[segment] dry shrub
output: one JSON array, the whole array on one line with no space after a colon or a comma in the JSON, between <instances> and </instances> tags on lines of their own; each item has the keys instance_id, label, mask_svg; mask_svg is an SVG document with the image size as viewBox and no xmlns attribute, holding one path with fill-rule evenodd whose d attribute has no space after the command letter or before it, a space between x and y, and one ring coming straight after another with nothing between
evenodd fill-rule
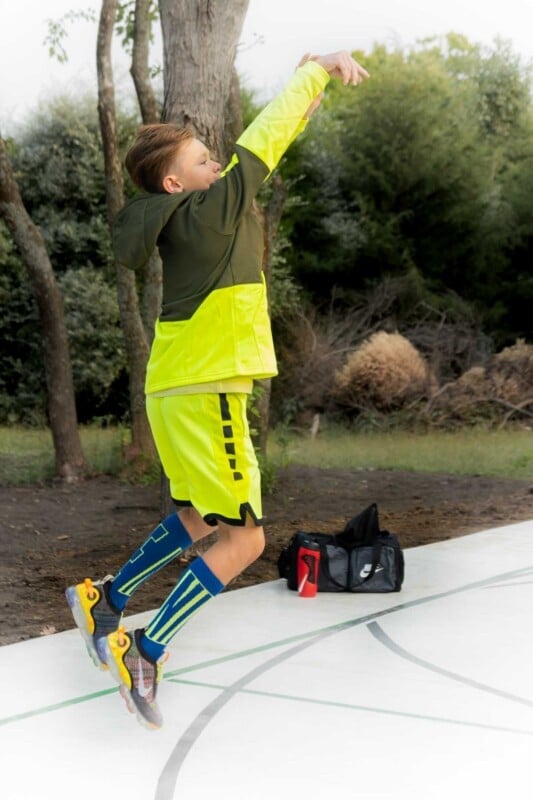
<instances>
[{"instance_id":1,"label":"dry shrub","mask_svg":"<svg viewBox=\"0 0 533 800\"><path fill-rule=\"evenodd\" d=\"M468 422L478 418L503 417L504 422L514 414L522 414L529 417L533 415L533 346L519 340L515 345L506 348L489 359L485 365L471 368L455 381L445 384L432 401L429 408L430 412L437 412L442 417Z\"/></svg>"},{"instance_id":2,"label":"dry shrub","mask_svg":"<svg viewBox=\"0 0 533 800\"><path fill-rule=\"evenodd\" d=\"M492 392L501 400L516 405L528 400L533 401L533 345L529 345L522 341L518 341L514 346L506 348L492 358L487 366L487 378L491 386Z\"/></svg>"},{"instance_id":3,"label":"dry shrub","mask_svg":"<svg viewBox=\"0 0 533 800\"><path fill-rule=\"evenodd\" d=\"M416 350L432 378L420 388L419 371L415 376L413 390L406 389L406 399L394 398L395 409L411 396L418 397L434 390L436 384L454 379L475 363L483 362L490 353L487 339L477 329L473 313L465 303L454 297L447 298L445 309L434 307L414 275L408 275L398 278L387 277L364 293L344 293L333 289L329 307L319 309L306 307L292 308L274 316L273 322L280 375L273 383L270 408L272 425L281 421L308 425L316 412L337 413L366 407L371 413L377 409L367 396L350 398L344 409L339 409L340 401L337 396L337 374L341 372L348 355L377 332L393 333L400 331ZM393 363L383 365L391 380L403 368L393 355ZM388 403L389 392L384 390L377 398L378 404L382 393Z\"/></svg>"},{"instance_id":4,"label":"dry shrub","mask_svg":"<svg viewBox=\"0 0 533 800\"><path fill-rule=\"evenodd\" d=\"M425 315L421 313L420 319L413 324L403 325L400 329L402 333L416 348L424 356L440 385L456 379L477 364L484 363L493 352L492 344L488 336L476 328L474 323L469 320L457 317L449 319L443 314L439 317L436 311L432 316L430 308Z\"/></svg>"},{"instance_id":5,"label":"dry shrub","mask_svg":"<svg viewBox=\"0 0 533 800\"><path fill-rule=\"evenodd\" d=\"M280 371L279 376L272 384L272 403L271 408L273 421L287 420L302 422L315 412L326 410L336 370L340 367L345 352L353 346L353 337L357 332L350 315L339 315L331 314L326 317L319 317L316 312L292 314L284 320L282 335L277 338L276 346Z\"/></svg>"},{"instance_id":6,"label":"dry shrub","mask_svg":"<svg viewBox=\"0 0 533 800\"><path fill-rule=\"evenodd\" d=\"M368 292L350 296L349 300L333 290L329 309L304 308L274 317L276 348L280 372L272 387L271 408L273 423L289 420L304 424L309 423L316 412L330 411L336 404L332 394L336 374L341 368L348 354L374 333L380 330L397 330L395 307L399 305L413 306L412 296L413 290L411 278L386 278Z\"/></svg>"},{"instance_id":7,"label":"dry shrub","mask_svg":"<svg viewBox=\"0 0 533 800\"><path fill-rule=\"evenodd\" d=\"M350 354L344 366L335 376L334 396L341 405L354 409L374 408L380 411L387 411L400 408L413 401L427 395L434 389L434 380L423 357L407 339L398 333L389 333L381 331L373 335Z\"/></svg>"}]
</instances>

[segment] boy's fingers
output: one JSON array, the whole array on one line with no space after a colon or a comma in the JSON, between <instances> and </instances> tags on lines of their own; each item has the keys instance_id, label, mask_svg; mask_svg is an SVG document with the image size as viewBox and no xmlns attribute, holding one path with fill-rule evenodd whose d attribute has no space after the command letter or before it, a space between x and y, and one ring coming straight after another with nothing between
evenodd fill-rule
<instances>
[{"instance_id":1,"label":"boy's fingers","mask_svg":"<svg viewBox=\"0 0 533 800\"><path fill-rule=\"evenodd\" d=\"M352 84L357 85L367 78L370 77L368 72L360 65L357 62L353 61L352 72Z\"/></svg>"},{"instance_id":2,"label":"boy's fingers","mask_svg":"<svg viewBox=\"0 0 533 800\"><path fill-rule=\"evenodd\" d=\"M306 53L300 62L300 66L310 60L318 60L331 76L340 79L345 86L349 84L357 85L370 76L368 72L352 58L351 54L347 51L339 51L325 56L314 56Z\"/></svg>"},{"instance_id":3,"label":"boy's fingers","mask_svg":"<svg viewBox=\"0 0 533 800\"><path fill-rule=\"evenodd\" d=\"M369 77L369 73L360 65L346 52L343 56L343 65L341 69L344 85L350 83L354 85L361 83L364 79Z\"/></svg>"},{"instance_id":4,"label":"boy's fingers","mask_svg":"<svg viewBox=\"0 0 533 800\"><path fill-rule=\"evenodd\" d=\"M298 64L298 67L300 67L304 65L310 58L310 54L311 53L307 52L301 58Z\"/></svg>"},{"instance_id":5,"label":"boy's fingers","mask_svg":"<svg viewBox=\"0 0 533 800\"><path fill-rule=\"evenodd\" d=\"M342 59L341 68L343 79L343 84L346 85L352 80L352 64L354 63L352 59L347 52L342 52Z\"/></svg>"}]
</instances>

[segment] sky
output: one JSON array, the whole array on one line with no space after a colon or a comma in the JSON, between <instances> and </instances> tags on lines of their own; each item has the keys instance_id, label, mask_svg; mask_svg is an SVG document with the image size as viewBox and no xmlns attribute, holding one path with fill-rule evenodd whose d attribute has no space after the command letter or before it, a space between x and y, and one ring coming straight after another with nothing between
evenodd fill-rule
<instances>
[{"instance_id":1,"label":"sky","mask_svg":"<svg viewBox=\"0 0 533 800\"><path fill-rule=\"evenodd\" d=\"M353 0L250 0L237 59L237 66L246 86L256 90L259 99L266 100L282 87L302 54L307 51L322 53L343 49L370 51L377 42L391 47L409 47L418 39L453 31L464 34L472 41L489 45L499 36L511 41L514 49L526 62L533 60L533 0L405 0L374 0L364 3ZM60 20L68 11L94 9L96 17L100 7L98 0L0 0L0 131L4 136L12 134L37 107L55 95L95 92L96 82L95 55L96 23L78 21L68 26L69 34L65 44L68 55L68 64L60 64L49 57L44 41L47 31L47 19ZM130 91L127 61L116 42L114 50L116 84L126 93ZM154 61L160 60L156 49Z\"/></svg>"}]
</instances>

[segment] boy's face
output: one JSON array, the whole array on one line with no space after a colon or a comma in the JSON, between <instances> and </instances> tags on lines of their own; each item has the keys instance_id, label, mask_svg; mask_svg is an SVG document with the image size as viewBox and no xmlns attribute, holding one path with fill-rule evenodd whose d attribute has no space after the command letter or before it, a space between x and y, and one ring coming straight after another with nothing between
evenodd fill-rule
<instances>
[{"instance_id":1,"label":"boy's face","mask_svg":"<svg viewBox=\"0 0 533 800\"><path fill-rule=\"evenodd\" d=\"M194 138L182 145L163 180L163 187L167 193L176 193L187 191L207 190L212 184L220 178L221 165L212 159L205 145L199 140Z\"/></svg>"}]
</instances>

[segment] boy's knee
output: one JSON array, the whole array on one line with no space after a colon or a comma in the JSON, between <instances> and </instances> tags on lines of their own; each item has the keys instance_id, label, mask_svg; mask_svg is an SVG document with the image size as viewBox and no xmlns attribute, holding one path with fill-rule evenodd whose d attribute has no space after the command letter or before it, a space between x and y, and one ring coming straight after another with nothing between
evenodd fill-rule
<instances>
[{"instance_id":1,"label":"boy's knee","mask_svg":"<svg viewBox=\"0 0 533 800\"><path fill-rule=\"evenodd\" d=\"M240 528L242 532L239 536L239 548L243 554L248 565L250 565L260 557L264 550L265 546L265 539L264 532L262 527L250 528Z\"/></svg>"},{"instance_id":2,"label":"boy's knee","mask_svg":"<svg viewBox=\"0 0 533 800\"><path fill-rule=\"evenodd\" d=\"M226 526L219 524L219 532L223 538L225 538L235 552L247 566L259 558L263 552L265 547L265 537L263 527L256 527L252 528L248 527Z\"/></svg>"},{"instance_id":3,"label":"boy's knee","mask_svg":"<svg viewBox=\"0 0 533 800\"><path fill-rule=\"evenodd\" d=\"M208 525L198 511L193 507L184 507L179 510L178 515L187 531L193 541L196 541L203 538L216 529Z\"/></svg>"},{"instance_id":4,"label":"boy's knee","mask_svg":"<svg viewBox=\"0 0 533 800\"><path fill-rule=\"evenodd\" d=\"M265 547L265 537L263 527L253 528L253 535L250 530L250 545L251 563L260 557L264 551Z\"/></svg>"}]
</instances>

